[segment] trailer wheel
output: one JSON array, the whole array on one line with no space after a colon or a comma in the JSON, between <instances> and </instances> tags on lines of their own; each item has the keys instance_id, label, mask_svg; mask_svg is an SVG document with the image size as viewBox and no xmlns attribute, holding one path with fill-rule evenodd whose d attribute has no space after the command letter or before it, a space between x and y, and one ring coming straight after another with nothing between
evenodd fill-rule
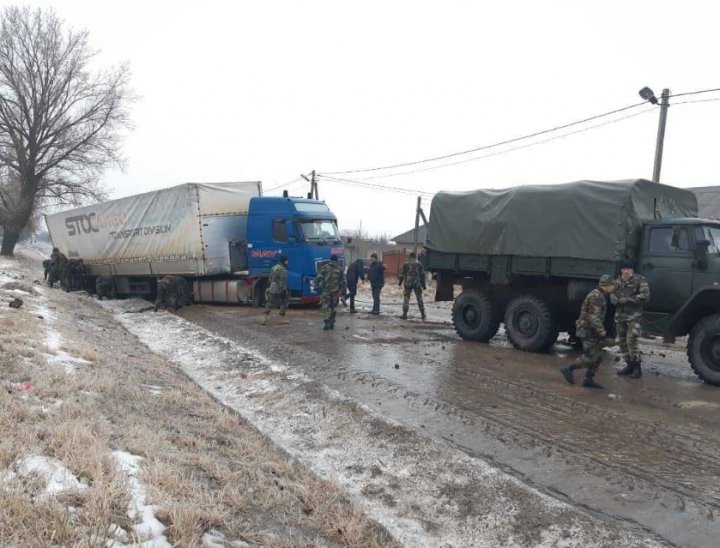
<instances>
[{"instance_id":1,"label":"trailer wheel","mask_svg":"<svg viewBox=\"0 0 720 548\"><path fill-rule=\"evenodd\" d=\"M522 350L535 352L548 350L554 343L558 335L558 328L546 303L536 297L525 295L513 299L506 309L504 321L508 337L515 347Z\"/></svg>"},{"instance_id":2,"label":"trailer wheel","mask_svg":"<svg viewBox=\"0 0 720 548\"><path fill-rule=\"evenodd\" d=\"M263 279L259 279L256 283L253 289L252 306L256 308L264 306L265 302L265 291L267 283L267 280Z\"/></svg>"},{"instance_id":3,"label":"trailer wheel","mask_svg":"<svg viewBox=\"0 0 720 548\"><path fill-rule=\"evenodd\" d=\"M463 339L482 342L487 342L498 332L500 321L493 312L489 299L480 290L466 290L453 302L452 319L455 330Z\"/></svg>"},{"instance_id":4,"label":"trailer wheel","mask_svg":"<svg viewBox=\"0 0 720 548\"><path fill-rule=\"evenodd\" d=\"M709 384L720 386L720 313L703 319L691 330L687 347L688 358L692 368L700 379Z\"/></svg>"}]
</instances>

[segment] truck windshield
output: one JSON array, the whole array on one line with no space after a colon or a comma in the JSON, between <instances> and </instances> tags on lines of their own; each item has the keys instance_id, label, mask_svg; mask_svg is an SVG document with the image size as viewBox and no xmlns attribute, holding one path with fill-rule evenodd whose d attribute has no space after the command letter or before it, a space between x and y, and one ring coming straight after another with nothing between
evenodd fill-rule
<instances>
[{"instance_id":1,"label":"truck windshield","mask_svg":"<svg viewBox=\"0 0 720 548\"><path fill-rule=\"evenodd\" d=\"M325 220L316 219L314 220L304 220L300 221L300 224L305 240L310 241L326 242L333 241L340 241L338 230L334 221L325 219Z\"/></svg>"}]
</instances>

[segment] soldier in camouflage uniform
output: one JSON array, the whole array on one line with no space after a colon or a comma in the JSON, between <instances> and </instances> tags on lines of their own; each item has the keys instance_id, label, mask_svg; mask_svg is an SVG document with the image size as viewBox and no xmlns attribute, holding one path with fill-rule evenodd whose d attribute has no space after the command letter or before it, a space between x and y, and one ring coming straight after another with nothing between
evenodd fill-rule
<instances>
[{"instance_id":1,"label":"soldier in camouflage uniform","mask_svg":"<svg viewBox=\"0 0 720 548\"><path fill-rule=\"evenodd\" d=\"M113 276L103 275L105 276L99 276L96 278L95 289L99 299L102 300L103 298L112 299L116 299L116 290L115 281Z\"/></svg>"},{"instance_id":2,"label":"soldier in camouflage uniform","mask_svg":"<svg viewBox=\"0 0 720 548\"><path fill-rule=\"evenodd\" d=\"M414 292L416 296L418 307L420 311L422 319L425 321L426 317L422 291L426 288L425 281L425 274L423 266L417 259L415 253L410 253L408 261L404 263L399 276L399 280L398 285L404 286L403 313L401 319L406 320L409 309L409 303L411 295Z\"/></svg>"},{"instance_id":3,"label":"soldier in camouflage uniform","mask_svg":"<svg viewBox=\"0 0 720 548\"><path fill-rule=\"evenodd\" d=\"M77 259L75 267L74 276L74 282L73 289L77 291L84 290L86 289L85 284L85 279L88 274L88 268L82 259Z\"/></svg>"},{"instance_id":4,"label":"soldier in camouflage uniform","mask_svg":"<svg viewBox=\"0 0 720 548\"><path fill-rule=\"evenodd\" d=\"M50 259L46 259L42 261L42 262L44 274L44 281L47 281L51 265L51 261Z\"/></svg>"},{"instance_id":5,"label":"soldier in camouflage uniform","mask_svg":"<svg viewBox=\"0 0 720 548\"><path fill-rule=\"evenodd\" d=\"M190 303L190 295L187 282L183 277L168 275L159 279L157 283L157 296L155 302L155 312L161 307L170 310L175 311L179 308Z\"/></svg>"},{"instance_id":6,"label":"soldier in camouflage uniform","mask_svg":"<svg viewBox=\"0 0 720 548\"><path fill-rule=\"evenodd\" d=\"M62 266L67 260L66 256L60 252L58 248L54 246L50 258L50 265L48 273L48 286L53 287L56 282L60 280Z\"/></svg>"},{"instance_id":7,"label":"soldier in camouflage uniform","mask_svg":"<svg viewBox=\"0 0 720 548\"><path fill-rule=\"evenodd\" d=\"M621 274L617 281L617 290L610 300L616 306L615 319L618 342L626 364L617 374L622 376L627 375L634 379L642 377L641 362L641 357L639 349L638 340L642 332L641 324L643 305L650 300L650 290L646 279L642 276L635 273L635 265L633 261L622 261L621 266Z\"/></svg>"},{"instance_id":8,"label":"soldier in camouflage uniform","mask_svg":"<svg viewBox=\"0 0 720 548\"><path fill-rule=\"evenodd\" d=\"M324 318L324 330L330 330L334 329L336 314L336 309L340 295L345 293L346 289L346 282L344 272L338 261L337 255L333 255L330 260L321 270L316 279L316 286L322 289L321 302Z\"/></svg>"},{"instance_id":9,"label":"soldier in camouflage uniform","mask_svg":"<svg viewBox=\"0 0 720 548\"><path fill-rule=\"evenodd\" d=\"M613 294L616 287L614 278L609 275L603 275L600 279L598 288L592 290L586 297L582 305L580 315L576 323L576 335L583 340L583 354L573 364L560 370L568 383L574 384L573 370L587 368L586 375L582 386L589 388L603 388L594 379L595 374L602 360L602 350L606 332L604 324L607 310L607 296Z\"/></svg>"},{"instance_id":10,"label":"soldier in camouflage uniform","mask_svg":"<svg viewBox=\"0 0 720 548\"><path fill-rule=\"evenodd\" d=\"M280 317L279 324L287 324L290 322L285 318L288 305L288 276L287 269L288 259L286 255L279 258L279 263L272 268L269 277L269 285L265 293L265 304L264 317L261 324L266 325L273 309L279 309L279 313Z\"/></svg>"}]
</instances>

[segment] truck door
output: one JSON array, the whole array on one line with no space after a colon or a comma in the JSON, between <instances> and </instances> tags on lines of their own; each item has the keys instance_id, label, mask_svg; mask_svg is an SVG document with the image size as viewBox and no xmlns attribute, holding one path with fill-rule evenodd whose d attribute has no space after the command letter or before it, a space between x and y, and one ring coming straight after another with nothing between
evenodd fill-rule
<instances>
[{"instance_id":1,"label":"truck door","mask_svg":"<svg viewBox=\"0 0 720 548\"><path fill-rule=\"evenodd\" d=\"M694 259L689 227L683 226L655 226L651 225L644 228L643 246L639 264L639 272L647 278L651 293L651 299L647 309L653 312L663 312L672 313L678 310L686 301L692 292L693 269Z\"/></svg>"},{"instance_id":2,"label":"truck door","mask_svg":"<svg viewBox=\"0 0 720 548\"><path fill-rule=\"evenodd\" d=\"M272 235L273 245L284 255L288 257L288 289L292 291L302 290L303 257L302 253L297 244L297 238L292 220L285 218L277 218L272 220Z\"/></svg>"}]
</instances>

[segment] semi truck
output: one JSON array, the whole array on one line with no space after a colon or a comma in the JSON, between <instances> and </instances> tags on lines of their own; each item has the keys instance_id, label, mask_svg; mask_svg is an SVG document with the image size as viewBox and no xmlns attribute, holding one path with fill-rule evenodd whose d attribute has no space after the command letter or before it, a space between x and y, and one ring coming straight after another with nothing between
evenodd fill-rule
<instances>
[{"instance_id":1,"label":"semi truck","mask_svg":"<svg viewBox=\"0 0 720 548\"><path fill-rule=\"evenodd\" d=\"M118 295L154 296L157 278L167 275L181 276L188 280L195 302L212 303L250 303L256 306L263 305L270 271L282 255L288 256L288 286L290 303L316 304L321 299L313 284L319 267L336 254L344 264L344 251L337 227L337 220L325 202L303 197L291 197L285 192L282 197L263 197L261 182L237 182L233 183L190 183L91 205L46 216L46 222L52 243L70 259L82 259L92 279L98 276L113 276Z\"/></svg>"},{"instance_id":2,"label":"semi truck","mask_svg":"<svg viewBox=\"0 0 720 548\"><path fill-rule=\"evenodd\" d=\"M720 386L720 221L698 218L697 198L692 192L644 180L628 180L612 182L586 181L556 185L530 185L501 190L480 190L468 192L440 192L433 198L425 245L426 265L437 278L436 301L453 301L452 319L455 330L463 339L485 342L494 337L502 323L513 346L526 351L545 351L554 344L560 332L568 332L572 342L577 342L574 325L582 302L602 274L618 275L620 262L626 258L636 261L636 271L647 278L652 296L643 313L643 332L648 335L662 336L666 343L688 335L687 352L691 367L704 382ZM458 284L462 290L455 299L454 290ZM612 309L607 318L608 328L612 323Z\"/></svg>"}]
</instances>

